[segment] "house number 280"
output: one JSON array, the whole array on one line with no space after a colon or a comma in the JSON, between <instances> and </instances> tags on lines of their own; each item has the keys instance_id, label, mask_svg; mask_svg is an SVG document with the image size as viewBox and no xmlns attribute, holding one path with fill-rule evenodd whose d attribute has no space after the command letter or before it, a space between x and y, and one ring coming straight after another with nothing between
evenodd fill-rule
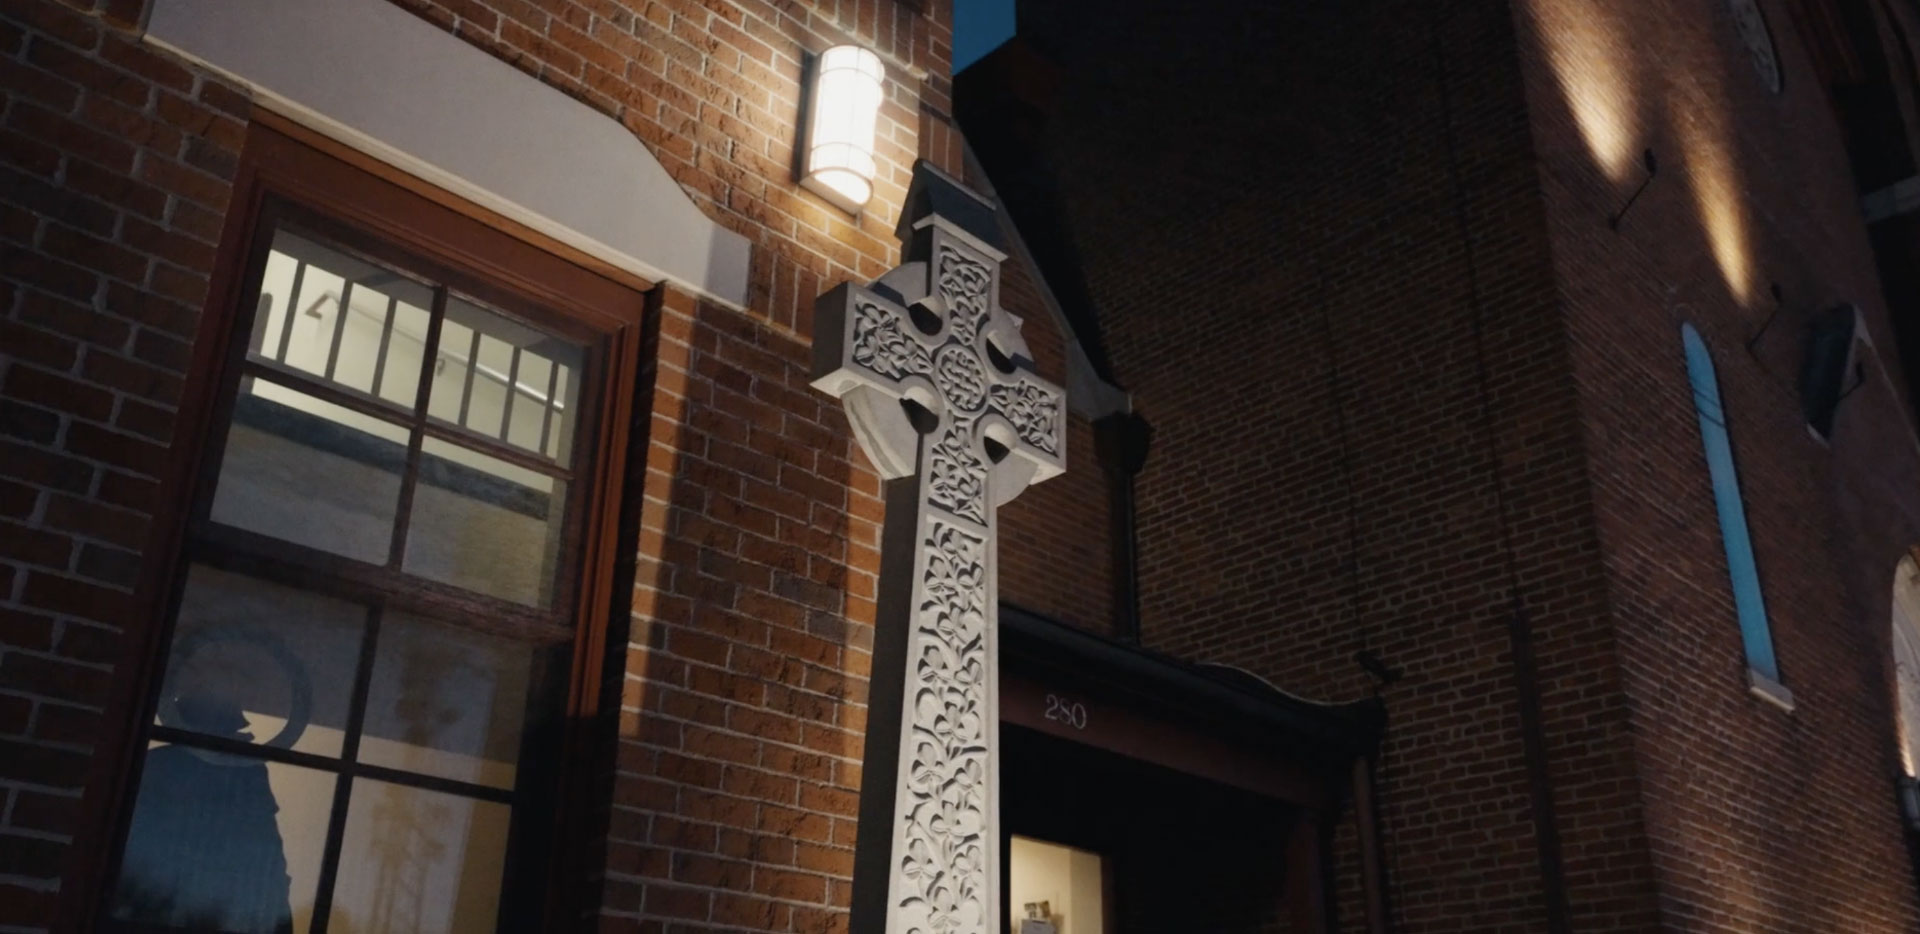
<instances>
[{"instance_id":1,"label":"house number 280","mask_svg":"<svg viewBox=\"0 0 1920 934\"><path fill-rule=\"evenodd\" d=\"M1084 730L1088 722L1088 714L1085 705L1081 702L1064 699L1050 692L1045 698L1047 706L1044 719L1065 724L1077 730Z\"/></svg>"}]
</instances>

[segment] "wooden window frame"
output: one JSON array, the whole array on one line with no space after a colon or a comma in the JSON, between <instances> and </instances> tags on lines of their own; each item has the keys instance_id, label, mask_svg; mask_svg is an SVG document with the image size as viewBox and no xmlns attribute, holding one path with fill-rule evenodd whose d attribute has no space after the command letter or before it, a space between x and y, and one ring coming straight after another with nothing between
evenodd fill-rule
<instances>
[{"instance_id":1,"label":"wooden window frame","mask_svg":"<svg viewBox=\"0 0 1920 934\"><path fill-rule=\"evenodd\" d=\"M588 890L596 789L603 763L597 735L609 659L608 632L615 605L621 503L645 330L658 315L659 288L272 114L264 113L249 127L177 422L176 438L160 489L135 604L149 610L129 623L123 672L88 789L102 805L74 842L76 864L58 930L90 930L117 868L132 814L141 751L146 746L184 580L190 536L207 532L195 518L206 514L238 379L249 370L242 305L266 261L271 233L282 218L369 256L434 275L449 288L596 347L581 374L580 420L567 480L563 559L557 564L552 605L544 611L416 579L408 587L433 591L436 605L465 601L517 616L521 623L500 631L518 635L565 626L571 651L559 713L558 759L549 776L553 808L543 844L546 866L536 898L543 930L570 927ZM349 581L405 610L393 583L348 574ZM445 434L473 447L463 428L440 426L422 435ZM340 763L333 768L345 783L354 772Z\"/></svg>"}]
</instances>

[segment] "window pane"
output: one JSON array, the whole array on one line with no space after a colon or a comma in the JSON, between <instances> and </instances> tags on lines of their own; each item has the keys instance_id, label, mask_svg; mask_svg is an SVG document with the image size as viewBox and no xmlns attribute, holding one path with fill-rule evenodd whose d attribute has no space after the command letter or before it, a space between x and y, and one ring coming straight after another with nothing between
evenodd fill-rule
<instances>
[{"instance_id":1,"label":"window pane","mask_svg":"<svg viewBox=\"0 0 1920 934\"><path fill-rule=\"evenodd\" d=\"M549 410L545 398L555 374L553 362L533 351L522 351L518 362L517 385L522 388L511 395L506 441L513 446L527 451L544 452L540 434L544 430L551 430L546 414Z\"/></svg>"},{"instance_id":2,"label":"window pane","mask_svg":"<svg viewBox=\"0 0 1920 934\"><path fill-rule=\"evenodd\" d=\"M514 786L519 747L528 711L528 694L537 648L529 644L406 614L388 613L383 620L377 646L359 759L371 764L507 789ZM547 648L540 654L553 655L558 649Z\"/></svg>"},{"instance_id":3,"label":"window pane","mask_svg":"<svg viewBox=\"0 0 1920 934\"><path fill-rule=\"evenodd\" d=\"M1917 622L1909 613L1918 594L1911 591L1909 563L1902 561L1893 608L1893 638L1898 714L1897 722L1902 770L1909 778L1920 774L1920 631L1916 631Z\"/></svg>"},{"instance_id":4,"label":"window pane","mask_svg":"<svg viewBox=\"0 0 1920 934\"><path fill-rule=\"evenodd\" d=\"M1749 667L1775 682L1779 677L1766 610L1750 539L1725 416L1710 353L1696 329L1688 323L1681 328L1689 379L1694 391L1694 401L1713 490L1734 601Z\"/></svg>"},{"instance_id":5,"label":"window pane","mask_svg":"<svg viewBox=\"0 0 1920 934\"><path fill-rule=\"evenodd\" d=\"M365 934L437 934L442 931L475 934L494 930L509 826L509 808L505 805L362 778L353 785L328 929Z\"/></svg>"},{"instance_id":6,"label":"window pane","mask_svg":"<svg viewBox=\"0 0 1920 934\"><path fill-rule=\"evenodd\" d=\"M571 437L571 420L583 349L458 297L449 297L429 409L431 416L533 452L544 454L565 463Z\"/></svg>"},{"instance_id":7,"label":"window pane","mask_svg":"<svg viewBox=\"0 0 1920 934\"><path fill-rule=\"evenodd\" d=\"M1727 430L1702 412L1699 418L1736 611L1749 664L1756 671L1775 681L1779 678L1765 606Z\"/></svg>"},{"instance_id":8,"label":"window pane","mask_svg":"<svg viewBox=\"0 0 1920 934\"><path fill-rule=\"evenodd\" d=\"M388 557L408 439L407 430L262 379L243 386L235 406L211 513L215 521L367 562L384 563Z\"/></svg>"},{"instance_id":9,"label":"window pane","mask_svg":"<svg viewBox=\"0 0 1920 934\"><path fill-rule=\"evenodd\" d=\"M331 773L166 744L148 751L110 915L121 920L173 926L185 930L258 934L308 931L335 783Z\"/></svg>"},{"instance_id":10,"label":"window pane","mask_svg":"<svg viewBox=\"0 0 1920 934\"><path fill-rule=\"evenodd\" d=\"M388 354L381 369L381 379L375 395L411 409L415 407L418 396L421 364L424 357L425 342L430 326L430 310L401 301L396 303Z\"/></svg>"},{"instance_id":11,"label":"window pane","mask_svg":"<svg viewBox=\"0 0 1920 934\"><path fill-rule=\"evenodd\" d=\"M283 228L277 231L260 286L261 299L249 348L250 356L283 364L358 391L411 407L415 400L432 298L431 289L391 270L332 249Z\"/></svg>"},{"instance_id":12,"label":"window pane","mask_svg":"<svg viewBox=\"0 0 1920 934\"><path fill-rule=\"evenodd\" d=\"M513 347L491 334L482 332L478 348L478 355L473 367L475 373L463 425L490 437L499 437L505 409L511 394L509 388L512 377Z\"/></svg>"},{"instance_id":13,"label":"window pane","mask_svg":"<svg viewBox=\"0 0 1920 934\"><path fill-rule=\"evenodd\" d=\"M547 606L550 600L567 484L553 478L432 437L424 442L403 567L408 572L528 605Z\"/></svg>"},{"instance_id":14,"label":"window pane","mask_svg":"<svg viewBox=\"0 0 1920 934\"><path fill-rule=\"evenodd\" d=\"M203 566L193 566L189 575L171 646L156 715L157 723L183 730L328 756L340 755L367 611L355 604Z\"/></svg>"},{"instance_id":15,"label":"window pane","mask_svg":"<svg viewBox=\"0 0 1920 934\"><path fill-rule=\"evenodd\" d=\"M433 383L430 391L428 411L433 418L456 424L460 424L462 400L468 393L469 361L478 355L478 334L463 323L449 319L443 322L434 363Z\"/></svg>"},{"instance_id":16,"label":"window pane","mask_svg":"<svg viewBox=\"0 0 1920 934\"><path fill-rule=\"evenodd\" d=\"M282 344L276 350L279 362L315 375L323 373L333 342L333 325L342 288L346 280L320 263L303 264L300 286L294 294L289 319L290 333L282 335ZM275 238L284 241L290 237L283 230Z\"/></svg>"},{"instance_id":17,"label":"window pane","mask_svg":"<svg viewBox=\"0 0 1920 934\"><path fill-rule=\"evenodd\" d=\"M260 285L248 350L249 357L272 360L278 360L288 309L292 303L294 280L300 264L289 255L276 250L270 252Z\"/></svg>"}]
</instances>

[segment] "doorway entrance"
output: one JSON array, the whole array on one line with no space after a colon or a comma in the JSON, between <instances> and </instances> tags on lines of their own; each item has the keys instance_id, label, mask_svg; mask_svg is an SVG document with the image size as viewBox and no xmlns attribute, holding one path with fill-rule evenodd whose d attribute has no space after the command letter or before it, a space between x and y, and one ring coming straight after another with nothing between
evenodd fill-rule
<instances>
[{"instance_id":1,"label":"doorway entrance","mask_svg":"<svg viewBox=\"0 0 1920 934\"><path fill-rule=\"evenodd\" d=\"M1291 698L1243 674L1188 664L1002 607L1001 750L1002 915L1008 934L1250 934L1327 932L1334 929L1332 833L1353 795L1366 796L1364 760L1377 743L1383 721L1375 703L1323 706ZM1382 898L1382 879L1364 878L1361 888ZM1358 836L1365 851L1373 838L1364 827ZM1379 864L1362 852L1362 866Z\"/></svg>"},{"instance_id":2,"label":"doorway entrance","mask_svg":"<svg viewBox=\"0 0 1920 934\"><path fill-rule=\"evenodd\" d=\"M1026 934L1020 922L1034 915L1054 921L1058 934L1157 934L1174 931L1208 934L1247 934L1284 928L1289 912L1289 841L1305 814L1301 808L1272 798L1029 729L1003 726L1003 833L1010 838L1007 848L1009 933Z\"/></svg>"}]
</instances>

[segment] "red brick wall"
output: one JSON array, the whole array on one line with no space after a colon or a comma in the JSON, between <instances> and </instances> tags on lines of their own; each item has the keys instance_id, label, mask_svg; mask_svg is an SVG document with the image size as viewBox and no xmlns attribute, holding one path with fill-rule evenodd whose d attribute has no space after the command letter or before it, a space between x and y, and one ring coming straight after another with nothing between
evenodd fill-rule
<instances>
[{"instance_id":1,"label":"red brick wall","mask_svg":"<svg viewBox=\"0 0 1920 934\"><path fill-rule=\"evenodd\" d=\"M1806 314L1845 300L1858 303L1888 354L1893 347L1839 134L1786 4L1763 0L1781 57L1786 91L1776 97L1761 86L1724 4L1526 1L1516 5L1548 217L1593 478L1593 495L1629 701L1664 927L1689 931L1915 929L1914 881L1889 791L1895 767L1888 667L1889 598L1893 565L1920 533L1920 454L1883 359L1868 359L1870 383L1844 403L1832 447L1813 441L1804 425L1793 383ZM1698 327L1714 355L1782 677L1798 703L1790 716L1751 696L1678 335L1682 321ZM1662 169L1615 235L1604 222L1642 178L1634 163L1644 146L1655 149ZM1781 284L1786 308L1750 354L1744 346L1774 311L1770 282Z\"/></svg>"},{"instance_id":2,"label":"red brick wall","mask_svg":"<svg viewBox=\"0 0 1920 934\"><path fill-rule=\"evenodd\" d=\"M1160 15L1113 16L1074 34L1109 65L1071 73L1054 118L1066 193L1119 380L1157 432L1140 491L1143 628L1150 646L1198 660L1237 664L1307 697L1351 701L1372 691L1353 654L1367 647L1407 675L1388 692L1382 799L1397 931L1549 931L1539 840L1545 817L1529 787L1509 619L1522 608L1540 671L1545 752L1572 930L1647 930L1655 915L1590 504L1576 400L1549 257L1512 24L1504 5L1412 3L1166 7Z\"/></svg>"},{"instance_id":3,"label":"red brick wall","mask_svg":"<svg viewBox=\"0 0 1920 934\"><path fill-rule=\"evenodd\" d=\"M999 511L999 586L1002 601L1049 618L1095 632L1110 633L1113 623L1111 532L1108 522L1109 494L1107 476L1098 460L1092 427L1086 418L1076 415L1068 419L1066 474L1034 487Z\"/></svg>"},{"instance_id":4,"label":"red brick wall","mask_svg":"<svg viewBox=\"0 0 1920 934\"><path fill-rule=\"evenodd\" d=\"M948 3L895 0L818 0L792 3L750 0L394 0L624 124L640 138L710 217L767 248L755 251L754 287L774 292L810 272L815 278L799 282L802 304L784 295L755 296L751 306L777 326L805 334L812 296L843 279L872 280L889 269L898 247L892 232L916 155L960 172L960 137L949 127L951 23ZM791 182L803 56L843 41L858 42L881 54L888 72L876 150L880 168L869 210L854 219Z\"/></svg>"},{"instance_id":5,"label":"red brick wall","mask_svg":"<svg viewBox=\"0 0 1920 934\"><path fill-rule=\"evenodd\" d=\"M753 241L751 296L745 313L664 293L644 461L637 489L639 555L627 679L607 752L614 763L602 928L658 930L661 923L820 931L844 928L880 513L877 479L853 447L836 406L806 386L813 297L841 279L871 280L898 259L892 228L916 156L958 172L960 141L948 125L949 5L850 0L813 3L411 0L402 5L620 121L642 139L709 216ZM165 452L213 256L247 107L245 92L145 49L126 27L139 19L139 3L111 1L112 21L54 0L27 0L0 13L5 171L0 437L0 608L0 783L10 806L0 836L0 923L44 927L75 877L60 878L80 821L107 805L79 797L104 731L102 709L124 647L119 634L145 616L130 597L157 492L152 471ZM852 218L799 190L790 177L803 53L851 39L880 51L889 72L874 209Z\"/></svg>"},{"instance_id":6,"label":"red brick wall","mask_svg":"<svg viewBox=\"0 0 1920 934\"><path fill-rule=\"evenodd\" d=\"M602 930L647 929L644 922L673 921L772 931L844 930L870 658L880 503L878 478L848 443L836 405L806 386L810 353L805 343L733 313L669 292L663 315L640 526L638 582L621 712Z\"/></svg>"},{"instance_id":7,"label":"red brick wall","mask_svg":"<svg viewBox=\"0 0 1920 934\"><path fill-rule=\"evenodd\" d=\"M1094 432L1086 416L1071 414L1067 425L1067 473L1034 487L998 512L1000 599L1046 617L1097 632L1110 632L1113 621L1112 567L1109 482L1095 446ZM1001 305L1024 320L1023 331L1039 374L1057 385L1068 386L1068 342L1071 338L1047 309L1034 272L1015 256L1002 265Z\"/></svg>"},{"instance_id":8,"label":"red brick wall","mask_svg":"<svg viewBox=\"0 0 1920 934\"><path fill-rule=\"evenodd\" d=\"M99 805L80 796L101 750L126 630L141 614L132 597L160 497L157 483L176 415L249 106L246 94L143 47L97 15L49 0L24 0L0 10L0 193L0 439L0 796L0 924L41 927L53 918L61 872L77 854L70 844ZM119 20L132 15L127 3L100 3Z\"/></svg>"}]
</instances>

